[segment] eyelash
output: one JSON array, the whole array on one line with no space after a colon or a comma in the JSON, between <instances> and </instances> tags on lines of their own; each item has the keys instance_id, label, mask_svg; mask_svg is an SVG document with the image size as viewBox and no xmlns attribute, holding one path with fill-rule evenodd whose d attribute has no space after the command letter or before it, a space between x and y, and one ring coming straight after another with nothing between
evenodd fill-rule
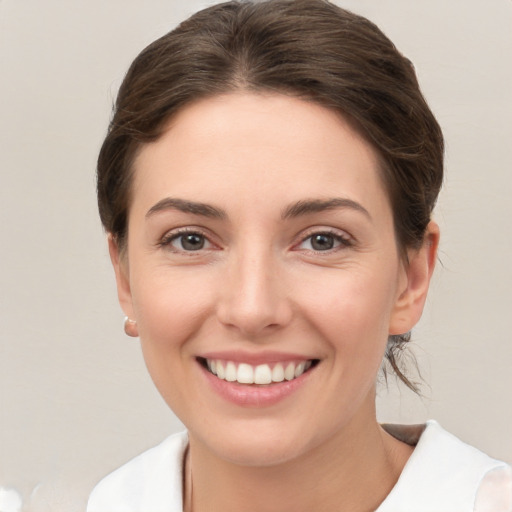
<instances>
[{"instance_id":1,"label":"eyelash","mask_svg":"<svg viewBox=\"0 0 512 512\"><path fill-rule=\"evenodd\" d=\"M325 253L328 254L353 246L353 241L348 235L340 233L339 231L331 229L314 229L301 238L300 242L293 247L298 247L303 244L308 240L312 239L314 236L325 235L333 238L335 243L339 243L339 247L334 247L323 251L312 249L305 249L309 252L313 252L317 254Z\"/></svg>"},{"instance_id":2,"label":"eyelash","mask_svg":"<svg viewBox=\"0 0 512 512\"><path fill-rule=\"evenodd\" d=\"M196 251L189 251L181 249L172 248L172 242L182 237L189 235L196 235L203 238L208 244L214 244L209 239L207 235L199 229L189 228L181 228L169 233L165 234L162 238L157 245L162 248L170 248L173 252L180 253L192 254L201 252L202 248Z\"/></svg>"},{"instance_id":3,"label":"eyelash","mask_svg":"<svg viewBox=\"0 0 512 512\"><path fill-rule=\"evenodd\" d=\"M304 243L315 236L325 235L333 238L335 243L339 243L339 246L324 250L306 249L306 251L319 254L322 253L330 253L350 247L353 245L353 241L348 235L342 234L338 231L330 229L322 229L318 230L312 230L304 236L301 239L297 244L294 244L293 249L300 247ZM199 229L185 228L181 228L165 235L164 235L157 245L162 248L168 248L172 247L172 243L182 237L189 235L196 235L203 238L206 243L214 245L206 234ZM171 251L178 253L183 253L191 255L202 252L203 248L197 250L197 251L172 248Z\"/></svg>"}]
</instances>

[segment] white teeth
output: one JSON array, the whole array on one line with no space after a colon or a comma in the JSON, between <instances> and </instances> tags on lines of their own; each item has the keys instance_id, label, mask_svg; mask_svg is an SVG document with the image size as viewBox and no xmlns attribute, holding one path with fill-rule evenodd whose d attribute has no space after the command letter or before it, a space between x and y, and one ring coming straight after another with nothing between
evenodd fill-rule
<instances>
[{"instance_id":1,"label":"white teeth","mask_svg":"<svg viewBox=\"0 0 512 512\"><path fill-rule=\"evenodd\" d=\"M289 381L295 378L295 366L293 363L289 363L284 371L284 378Z\"/></svg>"},{"instance_id":2,"label":"white teeth","mask_svg":"<svg viewBox=\"0 0 512 512\"><path fill-rule=\"evenodd\" d=\"M288 363L285 368L282 363L278 363L271 369L270 365L266 364L258 365L254 367L246 363L241 363L237 366L233 361L211 360L207 359L206 364L211 373L215 375L220 379L230 382L237 382L241 384L251 384L264 385L282 382L285 380L290 381L300 376L312 366L312 361L303 361L296 364L292 362Z\"/></svg>"},{"instance_id":3,"label":"white teeth","mask_svg":"<svg viewBox=\"0 0 512 512\"><path fill-rule=\"evenodd\" d=\"M272 381L272 373L270 367L266 364L259 365L255 368L254 375L254 384L270 384Z\"/></svg>"},{"instance_id":4,"label":"white teeth","mask_svg":"<svg viewBox=\"0 0 512 512\"><path fill-rule=\"evenodd\" d=\"M221 379L225 379L225 370L223 364L217 361L216 366L217 376Z\"/></svg>"},{"instance_id":5,"label":"white teeth","mask_svg":"<svg viewBox=\"0 0 512 512\"><path fill-rule=\"evenodd\" d=\"M237 370L235 364L232 362L228 362L226 366L225 375L225 380L231 382L233 382L237 380Z\"/></svg>"},{"instance_id":6,"label":"white teeth","mask_svg":"<svg viewBox=\"0 0 512 512\"><path fill-rule=\"evenodd\" d=\"M246 384L254 384L254 371L252 367L248 364L243 363L239 364L237 372L237 379L236 379L239 383Z\"/></svg>"},{"instance_id":7,"label":"white teeth","mask_svg":"<svg viewBox=\"0 0 512 512\"><path fill-rule=\"evenodd\" d=\"M275 382L282 382L284 379L284 370L283 365L279 363L273 368L272 373L272 381Z\"/></svg>"},{"instance_id":8,"label":"white teeth","mask_svg":"<svg viewBox=\"0 0 512 512\"><path fill-rule=\"evenodd\" d=\"M305 369L305 364L306 363L302 362L298 364L295 369L294 375L296 378L303 374Z\"/></svg>"}]
</instances>

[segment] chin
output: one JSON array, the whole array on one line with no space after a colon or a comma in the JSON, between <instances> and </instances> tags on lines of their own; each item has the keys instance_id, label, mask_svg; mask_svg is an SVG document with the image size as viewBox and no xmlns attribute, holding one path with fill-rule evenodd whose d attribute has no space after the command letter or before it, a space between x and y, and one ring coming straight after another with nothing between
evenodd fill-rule
<instances>
[{"instance_id":1,"label":"chin","mask_svg":"<svg viewBox=\"0 0 512 512\"><path fill-rule=\"evenodd\" d=\"M283 464L296 459L310 450L316 443L311 435L309 439L304 428L291 428L280 425L276 425L276 421L256 421L252 419L243 425L239 424L228 429L213 428L207 433L189 433L192 445L196 440L207 448L214 456L233 464L250 467L269 467Z\"/></svg>"},{"instance_id":2,"label":"chin","mask_svg":"<svg viewBox=\"0 0 512 512\"><path fill-rule=\"evenodd\" d=\"M236 465L250 467L269 467L281 465L296 459L300 456L302 451L296 442L293 446L274 440L260 439L257 441L253 440L230 440L222 445L218 445L212 448L218 450L217 455L224 460Z\"/></svg>"}]
</instances>

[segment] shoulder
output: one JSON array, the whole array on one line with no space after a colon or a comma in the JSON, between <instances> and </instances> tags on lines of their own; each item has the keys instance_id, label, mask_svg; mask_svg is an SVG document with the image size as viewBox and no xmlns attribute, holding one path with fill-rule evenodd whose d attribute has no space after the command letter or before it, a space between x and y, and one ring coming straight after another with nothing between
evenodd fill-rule
<instances>
[{"instance_id":1,"label":"shoulder","mask_svg":"<svg viewBox=\"0 0 512 512\"><path fill-rule=\"evenodd\" d=\"M500 512L512 512L512 469L509 465L505 466L497 467L485 474L481 482L476 496L474 512L487 512L491 511Z\"/></svg>"},{"instance_id":2,"label":"shoulder","mask_svg":"<svg viewBox=\"0 0 512 512\"><path fill-rule=\"evenodd\" d=\"M182 504L182 471L184 454L188 444L188 438L186 433L180 433L171 436L158 445L139 455L100 481L94 489L89 498L87 512L135 512L151 510L153 512L172 512L181 510Z\"/></svg>"},{"instance_id":3,"label":"shoulder","mask_svg":"<svg viewBox=\"0 0 512 512\"><path fill-rule=\"evenodd\" d=\"M429 512L464 511L479 512L485 510L496 512L512 512L512 479L510 468L506 463L492 458L475 448L465 443L445 430L436 421L430 421L421 428L416 427L418 433L416 446L399 479L393 490L377 512L400 512L413 509L418 512ZM392 432L401 428L394 425Z\"/></svg>"}]
</instances>

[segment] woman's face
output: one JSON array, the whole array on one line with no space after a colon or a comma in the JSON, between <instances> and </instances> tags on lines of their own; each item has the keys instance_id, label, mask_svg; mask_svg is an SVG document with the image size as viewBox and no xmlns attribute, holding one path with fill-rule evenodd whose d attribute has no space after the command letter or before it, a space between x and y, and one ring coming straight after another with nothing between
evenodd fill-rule
<instances>
[{"instance_id":1,"label":"woman's face","mask_svg":"<svg viewBox=\"0 0 512 512\"><path fill-rule=\"evenodd\" d=\"M133 200L130 209L127 253L119 260L115 244L110 243L123 310L137 323L147 367L163 398L188 428L193 442L225 459L244 464L271 465L298 457L374 419L374 385L389 334L407 331L418 319L424 299L411 297L417 284L403 265L397 250L391 207L379 175L375 151L339 115L315 104L282 95L260 95L239 93L200 101L181 110L158 141L143 146L134 164Z\"/></svg>"}]
</instances>

